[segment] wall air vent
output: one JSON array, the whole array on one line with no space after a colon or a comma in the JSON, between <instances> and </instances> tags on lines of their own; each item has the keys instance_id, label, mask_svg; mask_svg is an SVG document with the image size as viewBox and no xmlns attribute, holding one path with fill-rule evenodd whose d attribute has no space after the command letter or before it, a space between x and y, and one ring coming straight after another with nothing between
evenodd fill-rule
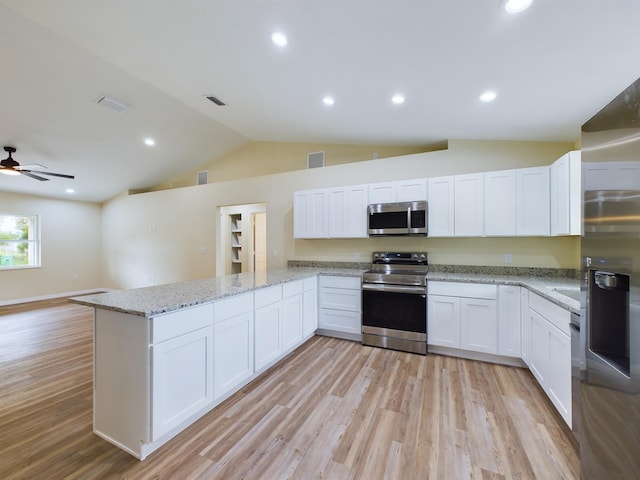
<instances>
[{"instance_id":1,"label":"wall air vent","mask_svg":"<svg viewBox=\"0 0 640 480\"><path fill-rule=\"evenodd\" d=\"M226 104L218 98L214 96L206 96L207 99L219 106L226 106Z\"/></svg>"},{"instance_id":2,"label":"wall air vent","mask_svg":"<svg viewBox=\"0 0 640 480\"><path fill-rule=\"evenodd\" d=\"M106 94L103 94L95 99L95 102L100 105L111 109L117 112L123 112L131 107L129 105L112 97L111 97Z\"/></svg>"},{"instance_id":3,"label":"wall air vent","mask_svg":"<svg viewBox=\"0 0 640 480\"><path fill-rule=\"evenodd\" d=\"M199 171L201 172L197 172L197 185L203 185L208 183L208 171Z\"/></svg>"},{"instance_id":4,"label":"wall air vent","mask_svg":"<svg viewBox=\"0 0 640 480\"><path fill-rule=\"evenodd\" d=\"M307 154L307 161L309 169L314 168L324 167L325 163L325 154L324 150L319 152L311 152Z\"/></svg>"}]
</instances>

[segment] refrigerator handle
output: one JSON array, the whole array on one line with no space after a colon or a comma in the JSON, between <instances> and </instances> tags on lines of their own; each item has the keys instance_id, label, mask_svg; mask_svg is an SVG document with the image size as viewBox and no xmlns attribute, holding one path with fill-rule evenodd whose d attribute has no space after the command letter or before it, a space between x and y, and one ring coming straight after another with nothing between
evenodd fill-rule
<instances>
[{"instance_id":1,"label":"refrigerator handle","mask_svg":"<svg viewBox=\"0 0 640 480\"><path fill-rule=\"evenodd\" d=\"M617 274L607 272L599 271L595 271L595 283L598 287L602 289L615 290L621 290L626 289L624 283L625 282L619 282L619 278Z\"/></svg>"}]
</instances>

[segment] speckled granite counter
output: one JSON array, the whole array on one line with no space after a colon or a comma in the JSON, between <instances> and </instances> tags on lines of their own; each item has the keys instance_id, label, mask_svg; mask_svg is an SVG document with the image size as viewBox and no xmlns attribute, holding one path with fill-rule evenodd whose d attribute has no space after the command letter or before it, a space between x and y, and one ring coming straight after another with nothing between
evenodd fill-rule
<instances>
[{"instance_id":1,"label":"speckled granite counter","mask_svg":"<svg viewBox=\"0 0 640 480\"><path fill-rule=\"evenodd\" d=\"M323 268L287 268L289 269L272 270L265 274L245 273L155 286L90 295L71 298L72 302L88 306L148 317L197 305L271 286L320 274L342 276L361 276L364 269Z\"/></svg>"},{"instance_id":2,"label":"speckled granite counter","mask_svg":"<svg viewBox=\"0 0 640 480\"><path fill-rule=\"evenodd\" d=\"M566 290L573 290L577 292L580 288L579 281L574 279L554 277L532 277L509 275L492 275L476 273L459 273L437 272L429 272L426 278L430 281L439 281L492 284L520 286L525 287L558 305L574 313L580 313L580 302L559 292L555 289Z\"/></svg>"}]
</instances>

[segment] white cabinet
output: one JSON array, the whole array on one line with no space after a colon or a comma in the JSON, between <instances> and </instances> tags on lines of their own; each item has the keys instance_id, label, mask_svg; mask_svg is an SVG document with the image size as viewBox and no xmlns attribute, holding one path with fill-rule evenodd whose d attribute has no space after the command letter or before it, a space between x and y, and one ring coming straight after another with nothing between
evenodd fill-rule
<instances>
[{"instance_id":1,"label":"white cabinet","mask_svg":"<svg viewBox=\"0 0 640 480\"><path fill-rule=\"evenodd\" d=\"M319 280L319 313L318 326L324 333L331 332L338 332L349 335L335 335L356 340L361 337L361 279L357 277L329 276L320 275Z\"/></svg>"},{"instance_id":2,"label":"white cabinet","mask_svg":"<svg viewBox=\"0 0 640 480\"><path fill-rule=\"evenodd\" d=\"M579 151L573 151L567 153L551 165L550 170L550 209L551 235L580 235L581 231L581 155Z\"/></svg>"},{"instance_id":3,"label":"white cabinet","mask_svg":"<svg viewBox=\"0 0 640 480\"><path fill-rule=\"evenodd\" d=\"M446 177L433 177L428 179L428 235L431 237L454 237L454 176L448 176Z\"/></svg>"},{"instance_id":4,"label":"white cabinet","mask_svg":"<svg viewBox=\"0 0 640 480\"><path fill-rule=\"evenodd\" d=\"M303 338L309 338L314 334L318 327L318 286L317 277L303 279Z\"/></svg>"},{"instance_id":5,"label":"white cabinet","mask_svg":"<svg viewBox=\"0 0 640 480\"><path fill-rule=\"evenodd\" d=\"M427 308L428 344L456 348L460 347L460 298L441 295L433 295L429 293L427 301Z\"/></svg>"},{"instance_id":6,"label":"white cabinet","mask_svg":"<svg viewBox=\"0 0 640 480\"><path fill-rule=\"evenodd\" d=\"M495 354L497 351L497 307L495 297L492 299L460 298L460 347L466 350Z\"/></svg>"},{"instance_id":7,"label":"white cabinet","mask_svg":"<svg viewBox=\"0 0 640 480\"><path fill-rule=\"evenodd\" d=\"M328 194L326 189L319 189L294 192L294 238L327 238L329 233L328 226Z\"/></svg>"},{"instance_id":8,"label":"white cabinet","mask_svg":"<svg viewBox=\"0 0 640 480\"><path fill-rule=\"evenodd\" d=\"M454 232L455 236L484 236L484 178L483 174L469 174L467 175L458 175L454 177Z\"/></svg>"},{"instance_id":9,"label":"white cabinet","mask_svg":"<svg viewBox=\"0 0 640 480\"><path fill-rule=\"evenodd\" d=\"M427 308L428 344L440 346L493 354L497 353L497 289L496 285L458 283L450 282L429 282Z\"/></svg>"},{"instance_id":10,"label":"white cabinet","mask_svg":"<svg viewBox=\"0 0 640 480\"><path fill-rule=\"evenodd\" d=\"M518 286L498 285L498 354L513 357L521 357L521 287Z\"/></svg>"},{"instance_id":11,"label":"white cabinet","mask_svg":"<svg viewBox=\"0 0 640 480\"><path fill-rule=\"evenodd\" d=\"M488 172L484 174L485 188L484 204L485 236L515 236L516 232L515 183L515 170L500 171Z\"/></svg>"},{"instance_id":12,"label":"white cabinet","mask_svg":"<svg viewBox=\"0 0 640 480\"><path fill-rule=\"evenodd\" d=\"M530 330L529 307L529 291L525 288L521 288L520 296L521 306L520 313L521 311L521 332L522 336L521 345L521 356L526 365L530 367Z\"/></svg>"},{"instance_id":13,"label":"white cabinet","mask_svg":"<svg viewBox=\"0 0 640 480\"><path fill-rule=\"evenodd\" d=\"M153 412L151 416L151 441L156 440L175 427L213 402L214 397L213 380L213 364L214 360L213 349L213 309L211 305L204 305L199 307L192 308L157 316L152 319L151 351L152 371L152 380L151 384Z\"/></svg>"},{"instance_id":14,"label":"white cabinet","mask_svg":"<svg viewBox=\"0 0 640 480\"><path fill-rule=\"evenodd\" d=\"M254 370L254 307L253 292L218 301L213 304L214 308L214 398L218 400L250 378Z\"/></svg>"},{"instance_id":15,"label":"white cabinet","mask_svg":"<svg viewBox=\"0 0 640 480\"><path fill-rule=\"evenodd\" d=\"M396 182L396 202L413 201L423 201L427 200L427 182L426 178L420 178L416 179L402 180Z\"/></svg>"},{"instance_id":16,"label":"white cabinet","mask_svg":"<svg viewBox=\"0 0 640 480\"><path fill-rule=\"evenodd\" d=\"M282 351L280 343L281 305L282 287L280 285L262 289L255 291L254 336L254 359L255 371L259 371L276 360L280 355Z\"/></svg>"},{"instance_id":17,"label":"white cabinet","mask_svg":"<svg viewBox=\"0 0 640 480\"><path fill-rule=\"evenodd\" d=\"M528 317L529 327L529 368L567 424L571 427L571 345L569 327L571 313L534 293L530 292Z\"/></svg>"},{"instance_id":18,"label":"white cabinet","mask_svg":"<svg viewBox=\"0 0 640 480\"><path fill-rule=\"evenodd\" d=\"M550 236L550 197L549 174L549 167L539 167L525 168L516 170L516 235L521 236Z\"/></svg>"},{"instance_id":19,"label":"white cabinet","mask_svg":"<svg viewBox=\"0 0 640 480\"><path fill-rule=\"evenodd\" d=\"M377 183L369 185L369 204L382 203L388 203L410 201L425 201L427 198L427 180L424 178L413 179L397 181Z\"/></svg>"},{"instance_id":20,"label":"white cabinet","mask_svg":"<svg viewBox=\"0 0 640 480\"><path fill-rule=\"evenodd\" d=\"M358 185L356 186L340 187L328 189L328 238L364 238L368 236L367 227L368 185Z\"/></svg>"},{"instance_id":21,"label":"white cabinet","mask_svg":"<svg viewBox=\"0 0 640 480\"><path fill-rule=\"evenodd\" d=\"M282 314L280 336L281 347L284 352L288 351L298 344L302 339L302 321L303 307L302 303L303 297L303 280L299 280L286 283L282 286L283 291L282 296Z\"/></svg>"},{"instance_id":22,"label":"white cabinet","mask_svg":"<svg viewBox=\"0 0 640 480\"><path fill-rule=\"evenodd\" d=\"M205 407L213 401L213 327L209 326L152 346L153 377L152 382L153 400L152 441L157 439Z\"/></svg>"}]
</instances>

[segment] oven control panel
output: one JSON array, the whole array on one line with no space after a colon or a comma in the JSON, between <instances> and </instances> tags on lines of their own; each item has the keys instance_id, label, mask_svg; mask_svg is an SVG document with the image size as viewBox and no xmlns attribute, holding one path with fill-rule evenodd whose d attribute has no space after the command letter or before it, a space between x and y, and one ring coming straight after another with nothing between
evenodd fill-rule
<instances>
[{"instance_id":1,"label":"oven control panel","mask_svg":"<svg viewBox=\"0 0 640 480\"><path fill-rule=\"evenodd\" d=\"M427 252L390 252L386 251L384 252L373 252L372 257L373 264L374 263L409 264L427 264Z\"/></svg>"}]
</instances>

